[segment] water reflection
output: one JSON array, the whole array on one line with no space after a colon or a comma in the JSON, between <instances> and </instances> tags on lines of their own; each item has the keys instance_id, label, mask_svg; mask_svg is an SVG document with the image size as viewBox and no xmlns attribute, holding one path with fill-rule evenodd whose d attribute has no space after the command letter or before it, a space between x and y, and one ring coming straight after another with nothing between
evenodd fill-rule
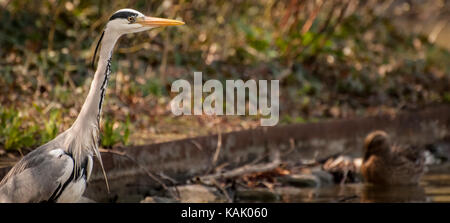
<instances>
[{"instance_id":1,"label":"water reflection","mask_svg":"<svg viewBox=\"0 0 450 223\"><path fill-rule=\"evenodd\" d=\"M362 187L361 199L359 200L362 202L387 202L391 203L393 202L397 203L402 202L427 202L427 197L424 188L420 186L378 186L366 184L363 184Z\"/></svg>"},{"instance_id":2,"label":"water reflection","mask_svg":"<svg viewBox=\"0 0 450 223\"><path fill-rule=\"evenodd\" d=\"M423 178L419 186L378 186L361 183L338 185L334 185L317 188L303 188L287 187L276 189L275 192L280 195L279 202L372 202L395 203L412 202L416 203L423 202L450 202L450 174L426 174ZM265 202L252 200L246 202Z\"/></svg>"}]
</instances>

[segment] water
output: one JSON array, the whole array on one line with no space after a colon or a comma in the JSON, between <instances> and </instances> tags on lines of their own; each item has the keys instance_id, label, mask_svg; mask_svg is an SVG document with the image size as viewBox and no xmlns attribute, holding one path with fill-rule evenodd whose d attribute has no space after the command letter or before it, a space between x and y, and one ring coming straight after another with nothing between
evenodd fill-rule
<instances>
[{"instance_id":1,"label":"water","mask_svg":"<svg viewBox=\"0 0 450 223\"><path fill-rule=\"evenodd\" d=\"M434 174L426 174L422 179L418 186L403 186L387 187L375 186L359 183L340 185L334 185L317 188L286 188L278 189L277 193L280 194L280 202L396 202L450 202L450 174L442 173L438 173Z\"/></svg>"}]
</instances>

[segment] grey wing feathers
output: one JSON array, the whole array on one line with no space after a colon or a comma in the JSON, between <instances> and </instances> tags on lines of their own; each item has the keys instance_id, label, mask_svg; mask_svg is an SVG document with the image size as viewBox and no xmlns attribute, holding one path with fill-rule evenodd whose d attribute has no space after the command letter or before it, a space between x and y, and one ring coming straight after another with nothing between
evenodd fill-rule
<instances>
[{"instance_id":1,"label":"grey wing feathers","mask_svg":"<svg viewBox=\"0 0 450 223\"><path fill-rule=\"evenodd\" d=\"M54 149L59 149L59 147L55 145L54 145L53 141L50 141L50 142L35 149L25 156L18 162L14 165L14 166L0 182L0 187L10 178L13 176L18 174L25 170L25 169L34 167L36 165L40 164L47 157L42 154L50 151Z\"/></svg>"},{"instance_id":2,"label":"grey wing feathers","mask_svg":"<svg viewBox=\"0 0 450 223\"><path fill-rule=\"evenodd\" d=\"M30 153L17 163L0 184L0 202L39 202L48 201L56 196L61 191L64 184L73 174L74 163L72 158L61 149L39 148Z\"/></svg>"}]
</instances>

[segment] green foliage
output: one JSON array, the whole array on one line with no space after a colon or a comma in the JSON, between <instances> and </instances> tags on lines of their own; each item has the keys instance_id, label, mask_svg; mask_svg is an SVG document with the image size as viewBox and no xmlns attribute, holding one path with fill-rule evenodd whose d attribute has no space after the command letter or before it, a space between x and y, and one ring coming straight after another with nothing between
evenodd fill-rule
<instances>
[{"instance_id":1,"label":"green foliage","mask_svg":"<svg viewBox=\"0 0 450 223\"><path fill-rule=\"evenodd\" d=\"M50 118L49 120L45 122L43 129L42 131L41 129L41 142L44 143L45 143L55 138L59 132L59 131L58 127L61 116L61 114L59 110L54 110L50 112Z\"/></svg>"},{"instance_id":2,"label":"green foliage","mask_svg":"<svg viewBox=\"0 0 450 223\"><path fill-rule=\"evenodd\" d=\"M8 108L0 107L0 148L4 148L6 150L14 150L24 148L32 148L43 144L55 138L60 132L59 126L61 125L62 119L60 110L55 109L50 111L48 117L37 121L31 117L22 115L21 113L13 108ZM131 122L129 117L123 122L114 121L108 116L103 123L102 146L109 148L117 144L128 145L131 131ZM34 105L34 107L40 117L45 117L47 116L41 107ZM26 125L28 123L31 125Z\"/></svg>"},{"instance_id":3,"label":"green foliage","mask_svg":"<svg viewBox=\"0 0 450 223\"><path fill-rule=\"evenodd\" d=\"M11 150L25 148L29 148L41 145L55 138L59 132L58 126L61 124L61 116L59 110L51 110L49 120L41 118L47 116L39 106L33 105L39 115L39 120L34 120L34 117L30 117L29 115L25 115L13 108L0 108L0 148L2 147L7 150Z\"/></svg>"},{"instance_id":4,"label":"green foliage","mask_svg":"<svg viewBox=\"0 0 450 223\"><path fill-rule=\"evenodd\" d=\"M253 55L259 57L256 59L263 60L269 60L278 57L277 51L272 48L272 44L273 40L272 39L273 33L266 29L253 25L245 24L241 22L237 25L244 34L245 32L245 37L247 45L262 55Z\"/></svg>"},{"instance_id":5,"label":"green foliage","mask_svg":"<svg viewBox=\"0 0 450 223\"><path fill-rule=\"evenodd\" d=\"M101 136L101 145L106 148L110 148L120 143L123 145L128 145L129 141L130 131L131 122L129 117L127 117L127 119L125 123L116 122L108 116L107 116L103 122L103 126Z\"/></svg>"},{"instance_id":6,"label":"green foliage","mask_svg":"<svg viewBox=\"0 0 450 223\"><path fill-rule=\"evenodd\" d=\"M287 124L300 123L305 123L308 121L306 120L302 117L301 116L293 117L289 115L284 115L282 119L281 118L281 123Z\"/></svg>"},{"instance_id":7,"label":"green foliage","mask_svg":"<svg viewBox=\"0 0 450 223\"><path fill-rule=\"evenodd\" d=\"M144 97L148 95L152 95L158 97L163 95L164 90L163 86L158 79L151 78L146 81L146 84L140 86L140 89L143 94Z\"/></svg>"},{"instance_id":8,"label":"green foliage","mask_svg":"<svg viewBox=\"0 0 450 223\"><path fill-rule=\"evenodd\" d=\"M27 148L32 146L36 144L36 134L39 128L35 125L28 127L23 127L25 120L25 118L19 115L19 112L13 109L4 108L0 108L0 145L2 145L4 149L8 150L13 149Z\"/></svg>"},{"instance_id":9,"label":"green foliage","mask_svg":"<svg viewBox=\"0 0 450 223\"><path fill-rule=\"evenodd\" d=\"M444 98L444 102L449 103L450 103L450 92L446 92L445 94L444 92L443 100Z\"/></svg>"}]
</instances>

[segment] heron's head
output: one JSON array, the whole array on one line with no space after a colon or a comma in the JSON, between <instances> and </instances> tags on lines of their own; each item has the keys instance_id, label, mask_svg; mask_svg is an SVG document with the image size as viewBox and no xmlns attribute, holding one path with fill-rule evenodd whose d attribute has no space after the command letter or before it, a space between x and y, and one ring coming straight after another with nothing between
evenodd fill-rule
<instances>
[{"instance_id":1,"label":"heron's head","mask_svg":"<svg viewBox=\"0 0 450 223\"><path fill-rule=\"evenodd\" d=\"M122 9L115 12L110 18L96 46L92 60L92 66L94 69L94 63L96 58L97 52L101 43L105 36L107 43L114 44L122 35L130 33L135 33L149 30L153 28L168 26L184 25L184 22L175 20L152 17L147 16L135 10L131 9Z\"/></svg>"},{"instance_id":2,"label":"heron's head","mask_svg":"<svg viewBox=\"0 0 450 223\"><path fill-rule=\"evenodd\" d=\"M364 141L364 148L365 150L364 159L368 159L371 155L384 155L389 153L390 149L390 142L388 134L386 132L378 130L370 133L367 135Z\"/></svg>"},{"instance_id":3,"label":"heron's head","mask_svg":"<svg viewBox=\"0 0 450 223\"><path fill-rule=\"evenodd\" d=\"M175 20L152 17L147 16L135 10L131 9L122 9L115 12L110 18L107 24L106 28L121 35L129 33L133 33L145 31L158 27L169 26L183 25L185 23L180 21Z\"/></svg>"}]
</instances>

